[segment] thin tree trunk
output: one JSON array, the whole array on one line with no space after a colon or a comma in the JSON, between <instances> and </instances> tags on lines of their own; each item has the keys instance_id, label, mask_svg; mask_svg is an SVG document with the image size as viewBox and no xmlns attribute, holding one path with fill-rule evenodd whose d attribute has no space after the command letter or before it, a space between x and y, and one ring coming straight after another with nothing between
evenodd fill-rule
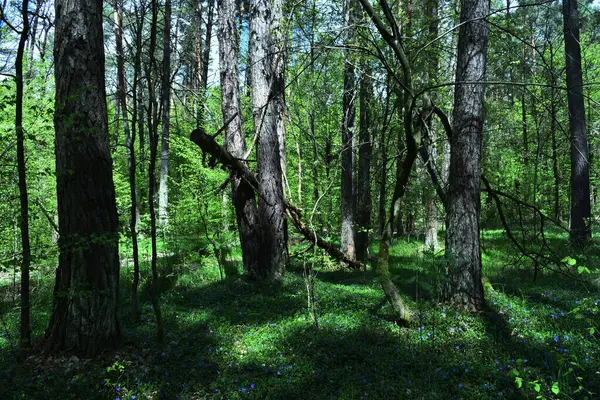
<instances>
[{"instance_id":1,"label":"thin tree trunk","mask_svg":"<svg viewBox=\"0 0 600 400\"><path fill-rule=\"evenodd\" d=\"M427 204L426 226L425 247L427 249L435 250L438 246L438 215L435 197L429 189L428 194L429 198ZM426 4L428 31L428 41L435 41L439 34L438 11L439 4L437 0L428 0ZM431 168L435 170L435 165L437 161L437 145L436 147L437 136L431 118L428 122L429 137L428 138L428 146L429 160L423 160L427 163L429 163ZM437 77L439 61L438 48L434 47L429 51L429 55L427 77L428 83L431 87L437 83Z\"/></svg>"},{"instance_id":2,"label":"thin tree trunk","mask_svg":"<svg viewBox=\"0 0 600 400\"><path fill-rule=\"evenodd\" d=\"M567 95L569 116L569 124L571 136L571 182L570 235L572 244L577 247L583 247L591 243L591 217L589 166L585 111L585 105L583 95L583 82L582 78L578 4L577 0L563 0L564 32L566 63L566 80L568 91Z\"/></svg>"},{"instance_id":3,"label":"thin tree trunk","mask_svg":"<svg viewBox=\"0 0 600 400\"><path fill-rule=\"evenodd\" d=\"M168 187L169 173L170 111L171 77L171 0L165 0L164 10L163 51L162 92L161 96L162 102L162 129L161 146L160 167L159 182L158 201L159 205L158 214L160 225L164 228L168 223Z\"/></svg>"},{"instance_id":4,"label":"thin tree trunk","mask_svg":"<svg viewBox=\"0 0 600 400\"><path fill-rule=\"evenodd\" d=\"M473 311L481 310L484 305L480 243L480 202L482 137L484 118L484 84L457 84L455 91L453 122L453 133L451 141L451 159L449 181L447 217L446 255L449 283L448 299L456 306ZM459 30L456 82L483 82L485 77L488 30L487 23L484 19L489 13L489 0L461 0L461 26Z\"/></svg>"},{"instance_id":5,"label":"thin tree trunk","mask_svg":"<svg viewBox=\"0 0 600 400\"><path fill-rule=\"evenodd\" d=\"M152 278L149 287L150 295L152 304L155 314L157 326L157 341L161 344L164 340L164 329L161 310L157 290L157 281L158 277L157 266L157 234L154 190L156 178L155 174L158 143L158 132L159 116L158 103L155 92L155 83L153 76L157 66L155 57L157 30L158 7L157 0L152 0L151 4L152 14L149 54L150 61L146 71L146 77L149 97L148 102L148 120L150 144L150 152L148 176L148 204L150 217L151 237L151 260Z\"/></svg>"},{"instance_id":6,"label":"thin tree trunk","mask_svg":"<svg viewBox=\"0 0 600 400\"><path fill-rule=\"evenodd\" d=\"M17 138L17 158L19 187L20 209L20 225L22 252L21 277L20 336L21 348L28 349L31 342L29 284L30 277L29 274L31 255L31 251L29 237L29 230L28 209L29 205L26 175L23 123L23 94L24 90L23 71L23 66L25 47L29 32L28 0L22 0L22 16L23 24L20 36L15 63L16 96L15 115L15 126Z\"/></svg>"},{"instance_id":7,"label":"thin tree trunk","mask_svg":"<svg viewBox=\"0 0 600 400\"><path fill-rule=\"evenodd\" d=\"M371 162L372 154L371 129L371 113L370 109L373 95L373 91L371 77L372 71L368 63L363 63L362 78L360 82L360 111L359 134L359 149L357 199L357 206L356 219L358 230L356 234L356 252L357 260L366 264L368 256L369 234L371 227L371 211L372 207L371 190Z\"/></svg>"},{"instance_id":8,"label":"thin tree trunk","mask_svg":"<svg viewBox=\"0 0 600 400\"><path fill-rule=\"evenodd\" d=\"M119 289L118 222L110 152L105 86L102 0L56 0L55 5L56 23L54 53L56 89L55 132L57 195L60 237L59 242L59 262L54 293L54 307L45 339L45 353L71 352L92 358L103 350L118 347L121 342L121 333L117 310Z\"/></svg>"},{"instance_id":9,"label":"thin tree trunk","mask_svg":"<svg viewBox=\"0 0 600 400\"><path fill-rule=\"evenodd\" d=\"M247 151L244 133L242 127L242 114L238 76L239 36L237 26L237 2L233 0L218 0L219 16L219 30L218 34L221 89L221 106L224 124L226 124L225 135L225 149L237 158L242 159ZM231 175L232 197L236 215L244 268L250 276L260 276L259 264L260 238L260 226L258 222L258 211L253 189L247 181L236 175Z\"/></svg>"},{"instance_id":10,"label":"thin tree trunk","mask_svg":"<svg viewBox=\"0 0 600 400\"><path fill-rule=\"evenodd\" d=\"M130 231L132 243L132 252L134 268L134 272L132 288L132 307L134 320L139 321L139 314L138 289L139 279L139 254L137 236L137 224L139 216L137 197L135 162L135 121L134 124L134 129L130 132L127 103L127 85L125 77L125 59L123 47L123 0L116 0L114 13L115 21L115 35L117 58L117 69L118 91L117 96L123 115L123 124L127 157L131 207L130 208ZM134 76L134 94L137 88L137 84L135 80L138 76Z\"/></svg>"}]
</instances>

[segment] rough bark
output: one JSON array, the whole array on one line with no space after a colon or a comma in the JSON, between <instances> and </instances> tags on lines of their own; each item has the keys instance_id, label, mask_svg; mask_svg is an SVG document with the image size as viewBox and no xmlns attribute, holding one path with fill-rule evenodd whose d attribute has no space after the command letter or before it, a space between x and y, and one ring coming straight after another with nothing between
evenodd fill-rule
<instances>
[{"instance_id":1,"label":"rough bark","mask_svg":"<svg viewBox=\"0 0 600 400\"><path fill-rule=\"evenodd\" d=\"M29 273L31 257L31 251L29 237L29 221L28 210L29 204L26 177L26 168L24 142L23 115L23 93L24 89L23 70L23 65L26 41L29 34L28 0L23 0L22 5L22 16L23 24L18 45L15 63L16 97L15 114L15 127L17 138L17 157L19 192L20 204L20 226L22 253L21 274L21 293L20 316L20 340L22 348L29 348L31 340L30 313L29 288Z\"/></svg>"},{"instance_id":2,"label":"rough bark","mask_svg":"<svg viewBox=\"0 0 600 400\"><path fill-rule=\"evenodd\" d=\"M357 199L356 216L357 229L356 236L356 254L357 260L363 263L367 262L368 255L369 233L371 226L371 213L372 205L370 181L371 181L371 161L372 153L371 130L371 119L370 104L372 100L372 93L371 68L364 62L359 96L360 107L358 165Z\"/></svg>"},{"instance_id":3,"label":"rough bark","mask_svg":"<svg viewBox=\"0 0 600 400\"><path fill-rule=\"evenodd\" d=\"M459 31L455 95L453 117L453 134L451 140L451 154L447 211L446 257L449 282L448 298L455 306L473 311L481 310L484 305L484 296L482 282L481 257L479 237L480 207L482 135L484 119L484 84L466 84L460 82L483 82L485 76L488 32L487 24L484 19L489 12L489 2L485 0L461 0L461 26Z\"/></svg>"},{"instance_id":4,"label":"rough bark","mask_svg":"<svg viewBox=\"0 0 600 400\"><path fill-rule=\"evenodd\" d=\"M568 92L567 96L569 116L569 124L571 136L571 182L570 235L571 243L577 247L583 247L591 243L591 219L590 190L589 163L586 130L585 105L583 94L583 83L581 61L578 4L577 0L563 0L564 32L566 63L566 80Z\"/></svg>"},{"instance_id":5,"label":"rough bark","mask_svg":"<svg viewBox=\"0 0 600 400\"><path fill-rule=\"evenodd\" d=\"M341 156L341 197L340 201L341 207L341 250L351 257L356 258L355 227L356 196L355 173L355 159L354 138L356 105L355 104L356 94L355 71L350 51L347 47L344 53L344 65L343 88L341 134L342 143ZM345 44L349 46L353 43L356 37L355 19L356 5L353 0L347 0L345 7Z\"/></svg>"},{"instance_id":6,"label":"rough bark","mask_svg":"<svg viewBox=\"0 0 600 400\"><path fill-rule=\"evenodd\" d=\"M168 194L169 162L170 108L171 86L171 8L171 0L165 0L164 8L163 49L162 84L161 92L162 108L162 125L161 148L158 199L158 216L160 225L164 227L168 224Z\"/></svg>"},{"instance_id":7,"label":"rough bark","mask_svg":"<svg viewBox=\"0 0 600 400\"><path fill-rule=\"evenodd\" d=\"M132 255L134 267L134 272L132 288L132 313L135 321L139 320L138 283L139 285L139 255L137 235L137 230L139 214L137 196L135 164L136 166L135 151L135 138L136 134L134 121L134 129L130 131L127 103L127 83L125 77L125 59L123 45L123 0L116 0L114 13L115 21L115 36L117 59L117 73L118 89L117 96L123 115L123 123L125 142L127 153L128 177L130 189L130 232L132 244ZM137 89L137 82L134 82L133 94Z\"/></svg>"},{"instance_id":8,"label":"rough bark","mask_svg":"<svg viewBox=\"0 0 600 400\"><path fill-rule=\"evenodd\" d=\"M259 198L258 202L259 222L261 229L261 249L260 274L254 278L268 280L279 279L283 274L288 261L287 238L287 226L284 214L284 199L281 164L279 131L282 115L284 83L283 68L279 68L279 63L283 63L281 38L282 0L258 0L251 5L250 39L249 50L253 61L251 70L252 78L252 98L255 135L258 135L257 146L258 178L259 183L258 190Z\"/></svg>"},{"instance_id":9,"label":"rough bark","mask_svg":"<svg viewBox=\"0 0 600 400\"><path fill-rule=\"evenodd\" d=\"M245 162L241 160L246 152L245 136L242 127L242 114L238 76L239 36L237 25L237 0L218 0L219 18L219 53L221 92L221 106L224 124L226 124L224 144L225 150L247 166ZM236 215L244 268L250 276L259 276L260 227L258 220L258 212L253 188L248 181L237 175L231 177L232 197Z\"/></svg>"},{"instance_id":10,"label":"rough bark","mask_svg":"<svg viewBox=\"0 0 600 400\"><path fill-rule=\"evenodd\" d=\"M57 198L60 236L59 243L59 264L57 269L53 311L45 339L45 353L55 353L63 350L92 358L103 350L117 347L121 342L121 331L117 316L119 276L117 214L110 153L104 73L104 42L102 26L102 1L56 0L55 5L55 40L54 51L56 88L55 131Z\"/></svg>"}]
</instances>

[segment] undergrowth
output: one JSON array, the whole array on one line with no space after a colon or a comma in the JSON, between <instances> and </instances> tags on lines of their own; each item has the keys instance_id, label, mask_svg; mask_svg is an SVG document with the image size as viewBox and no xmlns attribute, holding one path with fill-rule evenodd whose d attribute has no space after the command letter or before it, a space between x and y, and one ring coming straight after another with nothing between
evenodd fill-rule
<instances>
[{"instance_id":1,"label":"undergrowth","mask_svg":"<svg viewBox=\"0 0 600 400\"><path fill-rule=\"evenodd\" d=\"M24 357L17 344L18 302L3 294L0 312L0 399L41 398L164 399L282 399L395 399L600 398L600 311L600 293L589 277L576 275L575 279L544 272L532 283L531 270L499 233L488 233L484 243L484 272L487 277L486 292L487 310L478 314L463 314L441 304L438 287L443 284L443 254L422 251L419 243L397 240L389 258L395 281L415 313L416 325L407 329L396 325L373 273L338 271L329 263L316 263L315 291L319 330L315 330L308 311L301 259L295 261L285 279L276 285L262 286L237 277L221 280L218 266L208 253L201 259L193 257L172 258L172 263L163 262L161 301L166 328L166 342L162 347L155 343L155 325L149 299L142 290L143 311L141 324L132 324L129 299L131 270L125 264L122 269L121 310L125 343L122 349L90 361L71 357L42 359L34 354ZM38 343L49 318L53 279L50 274L38 273L34 285L33 329ZM597 257L582 258L590 268ZM1 290L7 294L11 284L4 282Z\"/></svg>"}]
</instances>

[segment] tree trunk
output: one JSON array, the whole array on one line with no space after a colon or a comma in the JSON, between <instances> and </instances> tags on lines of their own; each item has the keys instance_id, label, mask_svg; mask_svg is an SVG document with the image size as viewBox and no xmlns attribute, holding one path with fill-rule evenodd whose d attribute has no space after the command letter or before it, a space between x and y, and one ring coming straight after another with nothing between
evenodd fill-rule
<instances>
[{"instance_id":1,"label":"tree trunk","mask_svg":"<svg viewBox=\"0 0 600 400\"><path fill-rule=\"evenodd\" d=\"M23 121L23 94L24 90L23 71L23 65L26 41L29 34L28 0L22 0L22 16L23 24L18 45L15 63L16 96L15 115L15 126L17 137L17 155L20 209L20 227L22 251L21 277L20 336L21 348L27 349L30 345L31 339L30 314L29 285L29 274L31 255L31 251L29 237L29 223L28 210L29 204L26 177L26 168L24 142Z\"/></svg>"},{"instance_id":2,"label":"tree trunk","mask_svg":"<svg viewBox=\"0 0 600 400\"><path fill-rule=\"evenodd\" d=\"M425 248L433 250L438 249L438 215L435 197L430 189L428 193L426 224ZM427 14L426 21L428 25L428 41L435 41L439 34L438 9L438 0L428 0L426 3L426 10ZM428 121L428 126L429 136L427 142L428 147L429 159L424 161L429 164L434 171L437 161L437 148L436 144L437 138L436 132L431 117ZM429 50L427 78L429 86L434 86L437 82L437 77L439 61L438 48L435 47Z\"/></svg>"},{"instance_id":3,"label":"tree trunk","mask_svg":"<svg viewBox=\"0 0 600 400\"><path fill-rule=\"evenodd\" d=\"M164 340L164 329L160 304L158 300L157 285L158 274L157 269L157 234L155 206L155 198L154 194L156 183L156 163L158 144L158 130L159 116L158 103L155 92L155 82L153 78L154 73L157 69L155 56L157 29L158 7L157 0L152 0L151 4L152 14L149 54L149 63L146 70L146 77L148 89L148 123L150 152L148 174L148 203L150 218L151 240L151 263L152 277L149 287L150 296L157 323L157 341L161 344Z\"/></svg>"},{"instance_id":4,"label":"tree trunk","mask_svg":"<svg viewBox=\"0 0 600 400\"><path fill-rule=\"evenodd\" d=\"M259 264L260 274L254 278L269 280L278 279L282 276L288 261L287 240L287 225L284 213L284 198L280 157L280 143L279 130L284 91L283 70L278 64L283 62L283 50L281 40L282 0L258 0L252 4L251 16L249 53L253 61L251 70L252 78L252 94L255 135L258 135L257 150L259 193L258 208L261 231L261 260Z\"/></svg>"},{"instance_id":5,"label":"tree trunk","mask_svg":"<svg viewBox=\"0 0 600 400\"><path fill-rule=\"evenodd\" d=\"M56 353L64 350L92 358L103 350L117 347L121 342L121 331L117 316L119 276L117 214L110 153L104 73L104 47L102 9L103 1L57 0L55 4L56 21L54 54L56 87L55 136L56 165L59 224L59 264L57 269L53 311L45 339L45 353Z\"/></svg>"},{"instance_id":6,"label":"tree trunk","mask_svg":"<svg viewBox=\"0 0 600 400\"><path fill-rule=\"evenodd\" d=\"M354 64L350 57L350 52L347 47L344 53L344 72L341 132L342 145L341 156L341 231L341 251L354 258L356 257L355 230L356 195L355 178L355 154L354 145L355 115L356 109L355 105L356 89ZM345 45L351 45L356 36L355 19L356 5L353 0L347 0L345 7Z\"/></svg>"},{"instance_id":7,"label":"tree trunk","mask_svg":"<svg viewBox=\"0 0 600 400\"><path fill-rule=\"evenodd\" d=\"M568 101L569 121L571 136L571 184L570 233L571 243L577 247L583 247L591 243L591 217L589 166L586 130L585 107L583 95L583 82L582 77L578 6L577 0L563 0L564 30L566 65L566 80L568 91L567 97Z\"/></svg>"},{"instance_id":8,"label":"tree trunk","mask_svg":"<svg viewBox=\"0 0 600 400\"><path fill-rule=\"evenodd\" d=\"M484 118L484 84L460 84L460 82L483 82L485 76L488 30L487 24L484 19L488 14L490 3L486 0L461 0L461 25L459 33L456 78L457 85L455 91L449 184L447 218L446 255L449 283L448 299L456 306L473 311L481 310L484 305L480 244L479 240L481 167L482 137Z\"/></svg>"},{"instance_id":9,"label":"tree trunk","mask_svg":"<svg viewBox=\"0 0 600 400\"><path fill-rule=\"evenodd\" d=\"M130 189L130 199L131 203L130 212L130 231L132 243L132 253L134 268L134 272L132 288L132 312L134 320L139 320L139 308L137 291L139 282L139 254L137 236L137 230L139 214L137 198L136 178L135 163L135 124L133 131L130 130L127 103L127 85L125 77L125 60L123 46L123 0L115 0L115 37L117 57L117 69L118 91L117 96L123 115L123 124L128 167L128 177ZM134 87L133 94L137 91L136 72L134 80Z\"/></svg>"},{"instance_id":10,"label":"tree trunk","mask_svg":"<svg viewBox=\"0 0 600 400\"><path fill-rule=\"evenodd\" d=\"M371 161L372 153L371 130L371 119L370 104L372 100L372 84L371 79L372 69L364 62L360 87L360 115L359 138L358 185L357 186L357 206L356 219L358 230L356 234L356 256L358 261L366 264L368 256L369 232L371 228L371 213L372 205L370 181L371 181Z\"/></svg>"},{"instance_id":11,"label":"tree trunk","mask_svg":"<svg viewBox=\"0 0 600 400\"><path fill-rule=\"evenodd\" d=\"M238 76L239 36L237 26L237 0L218 0L219 18L219 53L221 92L221 106L225 127L225 149L235 157L241 159L245 156L246 148L244 133L242 127L242 114ZM238 228L244 268L250 276L260 276L259 262L260 240L260 226L258 222L258 212L254 192L249 182L236 175L231 175L232 196Z\"/></svg>"},{"instance_id":12,"label":"tree trunk","mask_svg":"<svg viewBox=\"0 0 600 400\"><path fill-rule=\"evenodd\" d=\"M161 147L160 166L159 183L158 200L159 206L158 214L160 226L165 227L168 223L168 195L169 161L170 109L171 79L171 7L171 0L165 0L164 11L163 50L162 92L161 96L162 102L162 128Z\"/></svg>"}]
</instances>

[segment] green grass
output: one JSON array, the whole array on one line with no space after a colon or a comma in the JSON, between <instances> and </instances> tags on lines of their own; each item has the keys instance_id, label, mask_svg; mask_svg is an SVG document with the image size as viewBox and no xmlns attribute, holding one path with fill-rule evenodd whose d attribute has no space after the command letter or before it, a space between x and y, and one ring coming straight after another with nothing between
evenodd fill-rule
<instances>
[{"instance_id":1,"label":"green grass","mask_svg":"<svg viewBox=\"0 0 600 400\"><path fill-rule=\"evenodd\" d=\"M475 315L464 314L438 303L437 285L442 282L443 256L421 253L417 242L396 241L391 253L394 279L415 312L416 326L405 329L395 324L372 272L334 271L331 267L318 269L316 291L320 330L314 329L306 309L306 292L299 259L279 285L260 286L241 279L219 280L219 271L211 257L171 266L160 296L166 325L166 344L160 348L154 341L155 323L148 297L144 297L142 324L132 325L129 310L130 270L123 269L121 289L123 329L126 343L123 349L95 360L20 358L15 336L18 314L17 305L4 297L0 312L0 398L94 398L239 399L292 398L311 399L460 399L575 398L600 397L600 348L599 323L600 291L589 285L552 274L542 274L534 284L531 280L532 273L499 233L488 232L484 241L484 268L494 290L487 290L488 311ZM36 340L40 340L47 322L52 289L52 277L35 281L33 320ZM590 267L597 258L592 251L585 261Z\"/></svg>"}]
</instances>

